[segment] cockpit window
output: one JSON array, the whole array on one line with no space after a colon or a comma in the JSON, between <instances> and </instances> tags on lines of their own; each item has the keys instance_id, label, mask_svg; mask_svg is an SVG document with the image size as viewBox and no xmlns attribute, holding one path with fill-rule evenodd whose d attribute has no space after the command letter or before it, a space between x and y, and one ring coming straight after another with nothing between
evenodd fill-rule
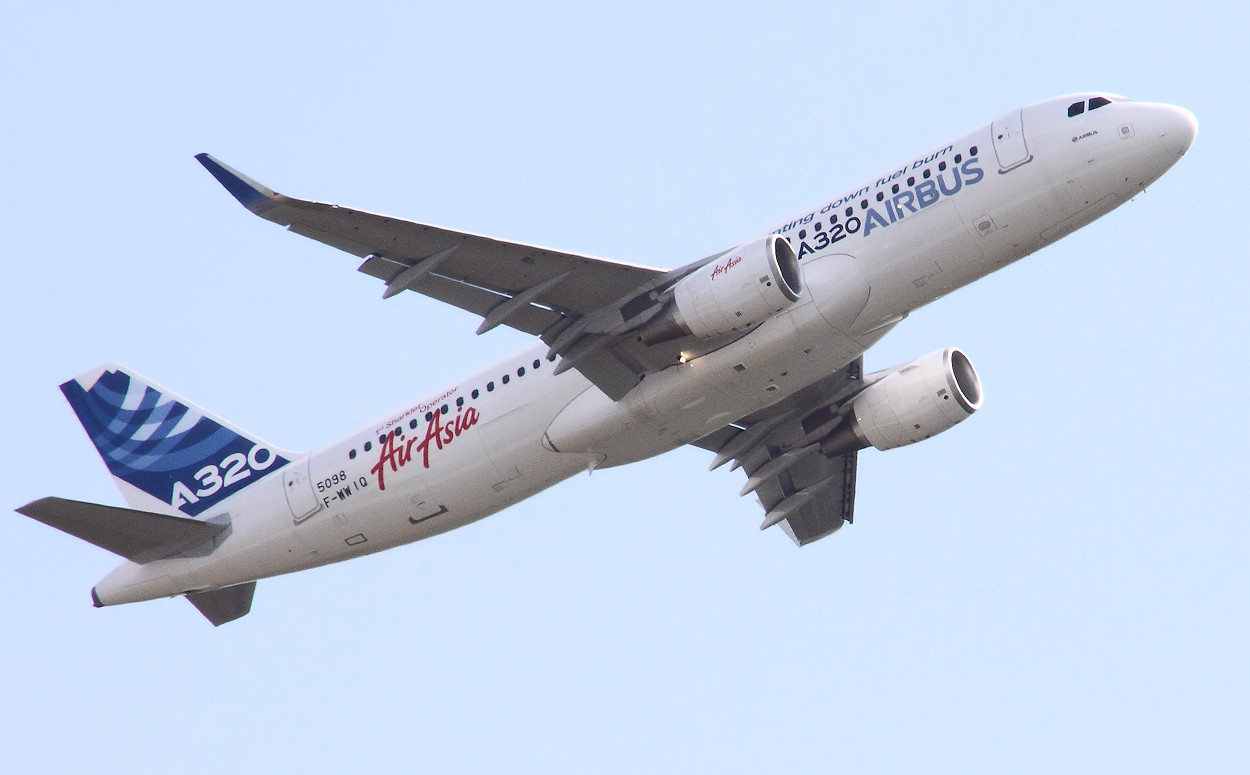
<instances>
[{"instance_id":1,"label":"cockpit window","mask_svg":"<svg viewBox=\"0 0 1250 775\"><path fill-rule=\"evenodd\" d=\"M1068 106L1067 114L1069 118L1075 117L1084 114L1088 105L1088 110L1094 110L1113 103L1111 99L1101 96L1097 96L1088 100L1088 102L1082 101L1075 102Z\"/></svg>"}]
</instances>

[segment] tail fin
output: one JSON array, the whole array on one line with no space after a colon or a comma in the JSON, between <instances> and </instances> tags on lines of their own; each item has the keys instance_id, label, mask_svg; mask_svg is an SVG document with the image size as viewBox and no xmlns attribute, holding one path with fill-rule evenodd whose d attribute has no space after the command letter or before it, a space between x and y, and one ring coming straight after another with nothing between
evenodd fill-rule
<instances>
[{"instance_id":1,"label":"tail fin","mask_svg":"<svg viewBox=\"0 0 1250 775\"><path fill-rule=\"evenodd\" d=\"M194 517L286 465L293 455L281 452L121 367L111 364L96 369L60 386L129 505L136 508Z\"/></svg>"}]
</instances>

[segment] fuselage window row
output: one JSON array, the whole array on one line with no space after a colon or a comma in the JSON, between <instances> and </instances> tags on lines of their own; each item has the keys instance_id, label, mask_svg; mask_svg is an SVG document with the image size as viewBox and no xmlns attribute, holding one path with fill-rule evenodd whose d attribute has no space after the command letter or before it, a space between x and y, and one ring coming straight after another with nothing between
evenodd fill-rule
<instances>
[{"instance_id":1,"label":"fuselage window row","mask_svg":"<svg viewBox=\"0 0 1250 775\"><path fill-rule=\"evenodd\" d=\"M541 359L534 359L529 367L533 370L538 370L542 364ZM527 372L526 366L519 366L516 371L517 377L524 377ZM407 423L410 430L416 430L419 424L418 420L414 418ZM475 387L470 394L470 399L475 400L480 397L481 391ZM359 452L354 448L348 451L348 460L355 460ZM462 395L456 399L457 409L465 406L465 399ZM397 425L393 432L398 436L402 436L404 432L402 425ZM443 415L449 414L449 405L443 405L438 411ZM501 378L502 384L508 384L511 378L510 374L504 374ZM434 412L426 412L425 418L426 422L431 422L434 417ZM491 393L495 388L495 383L492 381L487 383L486 390ZM386 436L379 436L378 441L379 445L385 444ZM371 450L371 443L366 443L363 448L366 453ZM548 362L554 362L556 356L547 356Z\"/></svg>"},{"instance_id":2,"label":"fuselage window row","mask_svg":"<svg viewBox=\"0 0 1250 775\"><path fill-rule=\"evenodd\" d=\"M838 213L832 213L828 222L831 228L839 222ZM929 168L925 168L921 174L923 179L931 179L933 171ZM895 183L891 187L891 195L897 195L901 190L899 184ZM854 217L854 207L846 207L845 212L845 218ZM907 186L913 188L916 184L916 179L913 175L907 178ZM938 172L945 172L948 166L947 162L943 161L938 164ZM978 146L972 146L969 151L969 157L976 157L978 150ZM807 238L807 229L801 229L798 233L798 238L802 240ZM861 210L867 210L870 201L866 199L860 201ZM813 228L815 232L823 232L822 222L816 222ZM881 202L885 199L884 191L876 193L876 201ZM954 164L959 165L963 159L962 154L957 154L954 158Z\"/></svg>"}]
</instances>

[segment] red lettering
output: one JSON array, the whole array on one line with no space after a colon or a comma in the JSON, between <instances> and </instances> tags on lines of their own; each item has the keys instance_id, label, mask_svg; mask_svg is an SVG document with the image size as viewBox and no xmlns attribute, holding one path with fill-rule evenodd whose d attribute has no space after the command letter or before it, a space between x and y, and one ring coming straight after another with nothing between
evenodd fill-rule
<instances>
[{"instance_id":1,"label":"red lettering","mask_svg":"<svg viewBox=\"0 0 1250 775\"><path fill-rule=\"evenodd\" d=\"M372 467L371 472L377 474L379 489L385 490L384 474L386 465L389 464L392 471L397 471L399 466L403 464L400 460L399 450L396 450L394 443L394 432L389 432L380 447L380 454L379 461Z\"/></svg>"},{"instance_id":2,"label":"red lettering","mask_svg":"<svg viewBox=\"0 0 1250 775\"><path fill-rule=\"evenodd\" d=\"M722 264L716 266L711 275L711 279L715 279L720 275L726 274L731 269L741 262L741 257L737 256Z\"/></svg>"},{"instance_id":3,"label":"red lettering","mask_svg":"<svg viewBox=\"0 0 1250 775\"><path fill-rule=\"evenodd\" d=\"M415 446L422 454L423 467L429 469L429 464L430 444L434 443L437 449L442 449L441 432L442 428L440 418L442 413L436 412L431 422L427 425L425 437Z\"/></svg>"},{"instance_id":4,"label":"red lettering","mask_svg":"<svg viewBox=\"0 0 1250 775\"><path fill-rule=\"evenodd\" d=\"M388 433L379 450L379 460L370 471L378 476L378 485L380 490L385 490L385 470L388 465L393 473L415 459L414 450L419 451L423 467L429 469L431 444L434 450L441 450L478 422L480 415L474 407L458 411L454 421L443 424L441 412L436 412L426 427L425 435L419 441L417 437L409 438L405 444L396 445L396 437L393 431Z\"/></svg>"}]
</instances>

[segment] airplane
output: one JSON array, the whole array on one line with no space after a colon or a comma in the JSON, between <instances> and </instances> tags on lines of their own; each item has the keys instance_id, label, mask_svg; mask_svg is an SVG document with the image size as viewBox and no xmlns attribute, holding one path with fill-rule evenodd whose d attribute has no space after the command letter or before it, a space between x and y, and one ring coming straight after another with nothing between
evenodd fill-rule
<instances>
[{"instance_id":1,"label":"airplane","mask_svg":"<svg viewBox=\"0 0 1250 775\"><path fill-rule=\"evenodd\" d=\"M953 346L891 368L864 374L863 354L914 310L1060 239L1099 218L1146 189L1186 153L1196 136L1197 120L1184 108L1086 92L1021 107L913 157L726 250L673 270L623 263L484 237L277 193L205 153L196 158L249 212L363 259L358 270L384 282L384 300L411 290L480 315L479 335L502 325L536 336L536 343L308 454L281 449L246 432L120 365L103 365L60 386L129 506L122 508L48 496L16 511L115 553L126 560L90 590L95 607L184 595L216 627L250 612L257 580L338 562L424 539L482 519L581 472L637 462L689 444L712 452L711 469L729 463L747 474L741 495L754 494L765 511L761 529L777 526L802 547L853 522L858 451L911 445L953 427L983 406L982 384L967 354Z\"/></svg>"}]
</instances>

